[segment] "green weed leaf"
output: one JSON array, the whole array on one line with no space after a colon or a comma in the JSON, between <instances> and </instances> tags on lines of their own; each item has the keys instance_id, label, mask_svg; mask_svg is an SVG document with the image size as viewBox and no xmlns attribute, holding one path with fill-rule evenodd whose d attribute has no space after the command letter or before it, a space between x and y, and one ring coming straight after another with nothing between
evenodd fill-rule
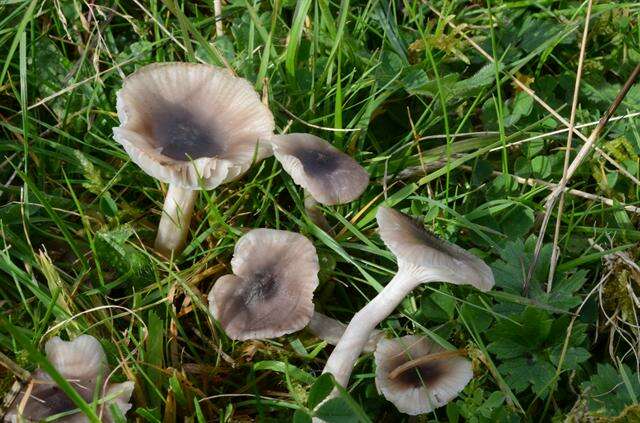
<instances>
[{"instance_id":1,"label":"green weed leaf","mask_svg":"<svg viewBox=\"0 0 640 423\"><path fill-rule=\"evenodd\" d=\"M323 420L327 423L353 423L359 421L357 413L353 410L345 399L341 397L337 397L329 400L320 406L320 408L316 411L315 416Z\"/></svg>"},{"instance_id":2,"label":"green weed leaf","mask_svg":"<svg viewBox=\"0 0 640 423\"><path fill-rule=\"evenodd\" d=\"M581 384L582 393L587 397L588 409L595 414L605 416L615 416L621 413L625 407L633 403L632 397L631 393L625 384L621 373L608 363L597 365L597 372L587 381ZM640 382L638 382L638 375L627 366L622 364L624 371L627 375L632 375L628 379L631 383L631 388L636 395L640 392Z\"/></svg>"},{"instance_id":3,"label":"green weed leaf","mask_svg":"<svg viewBox=\"0 0 640 423\"><path fill-rule=\"evenodd\" d=\"M335 384L332 375L328 373L324 373L316 379L309 392L308 401L307 405L310 409L314 409L320 402L326 398L333 389Z\"/></svg>"}]
</instances>

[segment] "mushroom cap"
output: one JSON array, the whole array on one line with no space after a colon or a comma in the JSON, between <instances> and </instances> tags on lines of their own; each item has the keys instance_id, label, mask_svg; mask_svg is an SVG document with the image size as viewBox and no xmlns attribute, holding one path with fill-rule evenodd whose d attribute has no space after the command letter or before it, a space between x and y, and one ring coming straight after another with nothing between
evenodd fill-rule
<instances>
[{"instance_id":1,"label":"mushroom cap","mask_svg":"<svg viewBox=\"0 0 640 423\"><path fill-rule=\"evenodd\" d=\"M45 344L45 351L48 359L61 376L65 378L86 402L93 402L98 381L104 384L107 368L106 357L100 343L93 337L89 335L82 335L71 341L64 341L58 337L54 337ZM31 376L34 383L21 414L18 409L26 393L22 391L5 417L5 421L15 422L22 421L39 421L48 417L76 409L76 405L46 372L38 368ZM107 385L104 397L116 396L106 402L103 414L103 421L108 422L112 421L109 404L114 403L125 413L132 407L128 402L134 387L134 383L129 381L123 383ZM89 422L88 418L83 413L75 413L56 420L64 423Z\"/></svg>"},{"instance_id":2,"label":"mushroom cap","mask_svg":"<svg viewBox=\"0 0 640 423\"><path fill-rule=\"evenodd\" d=\"M389 379L389 373L404 363L422 356L445 351L445 349L423 337L413 336L406 336L398 339L381 339L374 354L376 365L375 383L378 390L384 397L395 405L399 411L411 415L415 415L427 413L446 404L458 395L473 377L471 361L459 356L455 356L434 360L403 372L394 379Z\"/></svg>"},{"instance_id":3,"label":"mushroom cap","mask_svg":"<svg viewBox=\"0 0 640 423\"><path fill-rule=\"evenodd\" d=\"M275 126L273 116L267 107L262 104L256 92L247 80L236 77L224 69L210 65L174 62L146 65L127 77L117 95L117 111L121 126L113 128L115 140L121 144L134 162L150 175L163 182L194 190L203 188L210 189L234 179L246 172L255 158L259 160L271 154L268 143L257 142L272 135Z\"/></svg>"},{"instance_id":4,"label":"mushroom cap","mask_svg":"<svg viewBox=\"0 0 640 423\"><path fill-rule=\"evenodd\" d=\"M68 380L91 380L95 381L101 373L103 374L106 368L106 357L103 348L97 339L89 335L81 335L70 341L65 341L58 337L51 338L45 345L45 350L47 358L60 374L63 377Z\"/></svg>"},{"instance_id":5,"label":"mushroom cap","mask_svg":"<svg viewBox=\"0 0 640 423\"><path fill-rule=\"evenodd\" d=\"M317 202L326 205L332 205L348 203L358 198L368 185L369 176L363 167L358 164L353 158L337 149L326 141L311 134L299 133L275 136L270 139L274 154L287 173L289 173L296 184L306 189Z\"/></svg>"},{"instance_id":6,"label":"mushroom cap","mask_svg":"<svg viewBox=\"0 0 640 423\"><path fill-rule=\"evenodd\" d=\"M224 275L216 281L208 296L210 312L220 323L230 338L238 340L273 338L302 329L309 321L313 313L313 292L317 286L319 266L315 247L306 237L292 232L269 229L254 229L242 236L235 245L234 254L231 264L234 275Z\"/></svg>"},{"instance_id":7,"label":"mushroom cap","mask_svg":"<svg viewBox=\"0 0 640 423\"><path fill-rule=\"evenodd\" d=\"M105 397L114 397L108 402L115 404L124 416L132 407L130 400L131 396L135 387L134 382L130 381L119 383L109 385L106 392ZM106 407L104 412L109 421L113 420L111 412L109 407Z\"/></svg>"},{"instance_id":8,"label":"mushroom cap","mask_svg":"<svg viewBox=\"0 0 640 423\"><path fill-rule=\"evenodd\" d=\"M482 291L490 290L495 283L492 271L484 261L456 245L439 238L429 231L425 229L421 223L403 213L387 207L379 206L376 217L378 223L380 236L384 242L397 258L399 266L414 272L418 278L425 278L433 275L435 271L444 281L456 284L470 284Z\"/></svg>"}]
</instances>

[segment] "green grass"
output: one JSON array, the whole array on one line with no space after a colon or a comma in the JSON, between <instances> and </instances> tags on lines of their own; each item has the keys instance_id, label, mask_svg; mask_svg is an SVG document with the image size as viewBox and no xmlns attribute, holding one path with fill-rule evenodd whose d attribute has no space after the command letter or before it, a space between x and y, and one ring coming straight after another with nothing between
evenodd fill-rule
<instances>
[{"instance_id":1,"label":"green grass","mask_svg":"<svg viewBox=\"0 0 640 423\"><path fill-rule=\"evenodd\" d=\"M29 372L43 362L42 347L51 336L73 337L86 332L102 341L117 381L135 377L134 408L128 417L140 421L290 421L294 414L300 423L326 381L315 382L331 349L305 330L275 340L232 342L207 313L206 295L217 277L227 273L235 241L249 228L268 227L300 232L312 239L322 260L321 281L315 300L318 309L345 322L393 276L397 265L376 234L375 207L383 203L425 219L426 225L441 236L475 252L493 266L497 289L483 295L470 288L437 283L417 290L382 325L390 335L419 334L458 348L468 347L476 377L456 400L420 421L557 421L619 416L630 422L640 414L637 316L640 275L632 266L639 254L638 212L627 206L640 206L640 189L617 166L640 178L640 121L631 114L640 110L640 84L631 89L597 144L616 164L591 153L568 184L573 189L614 201L612 205L568 193L562 215L553 212L531 280L525 285L549 191L540 181L558 183L562 175L567 134L562 124L512 82L516 77L565 119L569 118L587 1L347 1L276 1L232 0L223 4L224 36L216 38L213 0L83 1L0 0L0 351ZM371 175L371 185L357 202L324 210L337 235L334 240L305 219L302 192L272 157L256 165L242 179L199 196L188 246L173 263L163 262L151 250L166 188L141 171L112 138L111 128L118 125L114 99L125 75L156 61L197 61L230 67L266 95L279 132L311 132L326 139L361 162ZM577 125L599 120L640 58L640 3L619 1L593 4L576 118ZM410 421L376 392L371 354L360 358L347 395L331 406L348 416L341 420ZM546 289L556 220L560 219L559 260L550 292ZM17 376L0 365L0 393L9 389ZM456 25L493 59L493 64L448 24ZM594 126L580 129L587 136Z\"/></svg>"}]
</instances>

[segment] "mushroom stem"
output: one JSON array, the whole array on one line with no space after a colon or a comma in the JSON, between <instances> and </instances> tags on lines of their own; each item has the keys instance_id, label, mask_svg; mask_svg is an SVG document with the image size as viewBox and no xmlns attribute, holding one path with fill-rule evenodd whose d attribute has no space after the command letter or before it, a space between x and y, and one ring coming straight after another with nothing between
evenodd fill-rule
<instances>
[{"instance_id":1,"label":"mushroom stem","mask_svg":"<svg viewBox=\"0 0 640 423\"><path fill-rule=\"evenodd\" d=\"M345 323L315 311L308 325L309 330L317 337L332 345L336 345L341 338L347 326ZM364 347L364 352L372 352L374 351L378 341L382 337L383 332L379 330L374 330L371 333Z\"/></svg>"},{"instance_id":2,"label":"mushroom stem","mask_svg":"<svg viewBox=\"0 0 640 423\"><path fill-rule=\"evenodd\" d=\"M169 258L172 254L177 255L182 251L189 232L190 223L193 211L194 204L197 196L197 191L182 188L170 183L165 199L161 218L155 242L155 249L161 254Z\"/></svg>"},{"instance_id":3,"label":"mushroom stem","mask_svg":"<svg viewBox=\"0 0 640 423\"><path fill-rule=\"evenodd\" d=\"M388 378L392 380L396 378L401 374L411 369L416 367L430 362L448 358L456 356L460 356L465 355L465 349L460 349L458 350L446 351L425 355L409 361L399 366L392 371L388 374Z\"/></svg>"},{"instance_id":4,"label":"mushroom stem","mask_svg":"<svg viewBox=\"0 0 640 423\"><path fill-rule=\"evenodd\" d=\"M339 384L346 388L348 383L353 367L369 338L370 334L380 322L387 318L409 293L421 283L431 282L442 280L437 271L432 274L426 275L422 272L419 276L410 269L406 269L400 264L398 273L394 277L377 296L353 316L343 335L328 359L322 373L331 373Z\"/></svg>"},{"instance_id":5,"label":"mushroom stem","mask_svg":"<svg viewBox=\"0 0 640 423\"><path fill-rule=\"evenodd\" d=\"M313 223L324 231L328 234L333 236L333 231L322 211L318 207L319 203L313 198L309 192L305 188L304 195L304 203L306 212L309 218Z\"/></svg>"}]
</instances>

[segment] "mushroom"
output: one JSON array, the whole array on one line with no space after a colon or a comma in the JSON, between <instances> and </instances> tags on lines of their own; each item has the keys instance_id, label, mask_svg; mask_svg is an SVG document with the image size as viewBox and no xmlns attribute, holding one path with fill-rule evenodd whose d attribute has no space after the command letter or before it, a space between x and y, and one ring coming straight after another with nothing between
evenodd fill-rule
<instances>
[{"instance_id":1,"label":"mushroom","mask_svg":"<svg viewBox=\"0 0 640 423\"><path fill-rule=\"evenodd\" d=\"M239 177L247 171L254 160L259 160L271 154L268 144L257 142L272 135L275 126L272 114L261 102L249 81L234 76L227 70L210 65L185 63L160 63L143 67L127 77L117 95L117 111L121 126L113 128L114 139L122 145L132 160L145 172L162 182L169 184L154 247L162 254L168 256L179 253L184 246L189 230L190 221L198 190L209 190Z\"/></svg>"},{"instance_id":2,"label":"mushroom","mask_svg":"<svg viewBox=\"0 0 640 423\"><path fill-rule=\"evenodd\" d=\"M448 351L438 345L423 337L413 336L405 336L398 339L380 339L374 354L376 366L375 384L378 390L388 400L394 404L399 411L411 415L417 415L427 413L446 404L458 395L473 377L472 365L470 361L462 357L464 350L458 350Z\"/></svg>"},{"instance_id":3,"label":"mushroom","mask_svg":"<svg viewBox=\"0 0 640 423\"><path fill-rule=\"evenodd\" d=\"M233 274L225 275L217 279L208 296L210 313L220 324L230 338L239 340L273 338L297 331L307 325L313 313L313 292L317 286L319 266L315 248L307 238L299 234L287 231L268 229L254 229L242 236L235 245L234 253L231 263Z\"/></svg>"},{"instance_id":4,"label":"mushroom","mask_svg":"<svg viewBox=\"0 0 640 423\"><path fill-rule=\"evenodd\" d=\"M309 323L308 328L315 336L332 345L336 345L342 336L347 326L346 324L316 311L313 315ZM370 335L363 349L366 352L373 352L376 348L378 341L384 334L384 332L379 330L373 330Z\"/></svg>"},{"instance_id":5,"label":"mushroom","mask_svg":"<svg viewBox=\"0 0 640 423\"><path fill-rule=\"evenodd\" d=\"M323 372L332 373L338 383L346 386L355 363L374 328L391 313L412 290L422 283L444 281L456 284L470 284L482 291L488 291L494 284L494 278L491 269L479 258L459 247L436 237L419 223L403 213L382 206L378 209L376 217L381 238L397 258L398 271L394 277L375 298L355 314L329 358Z\"/></svg>"},{"instance_id":6,"label":"mushroom","mask_svg":"<svg viewBox=\"0 0 640 423\"><path fill-rule=\"evenodd\" d=\"M102 416L102 421L112 422L110 407L114 403L124 415L131 407L129 400L135 384L130 381L122 383L106 383L105 378L108 370L105 355L101 345L95 338L89 335L82 335L69 342L54 337L45 344L45 351L48 360L60 375L65 378L85 401L90 403L96 398L105 399L99 405L98 414ZM77 410L74 403L46 372L38 368L32 375L30 387L22 390L3 420L7 422L30 421L39 421L48 417ZM55 421L66 422L86 422L90 421L78 411Z\"/></svg>"},{"instance_id":7,"label":"mushroom","mask_svg":"<svg viewBox=\"0 0 640 423\"><path fill-rule=\"evenodd\" d=\"M326 141L314 135L303 133L294 133L274 136L270 140L274 155L296 184L304 188L305 192L305 208L310 219L317 225L326 231L331 232L329 226L324 216L317 208L318 203L325 205L335 205L347 203L353 201L359 197L367 186L369 181L369 176L363 167L358 164L353 158L334 147Z\"/></svg>"}]
</instances>

